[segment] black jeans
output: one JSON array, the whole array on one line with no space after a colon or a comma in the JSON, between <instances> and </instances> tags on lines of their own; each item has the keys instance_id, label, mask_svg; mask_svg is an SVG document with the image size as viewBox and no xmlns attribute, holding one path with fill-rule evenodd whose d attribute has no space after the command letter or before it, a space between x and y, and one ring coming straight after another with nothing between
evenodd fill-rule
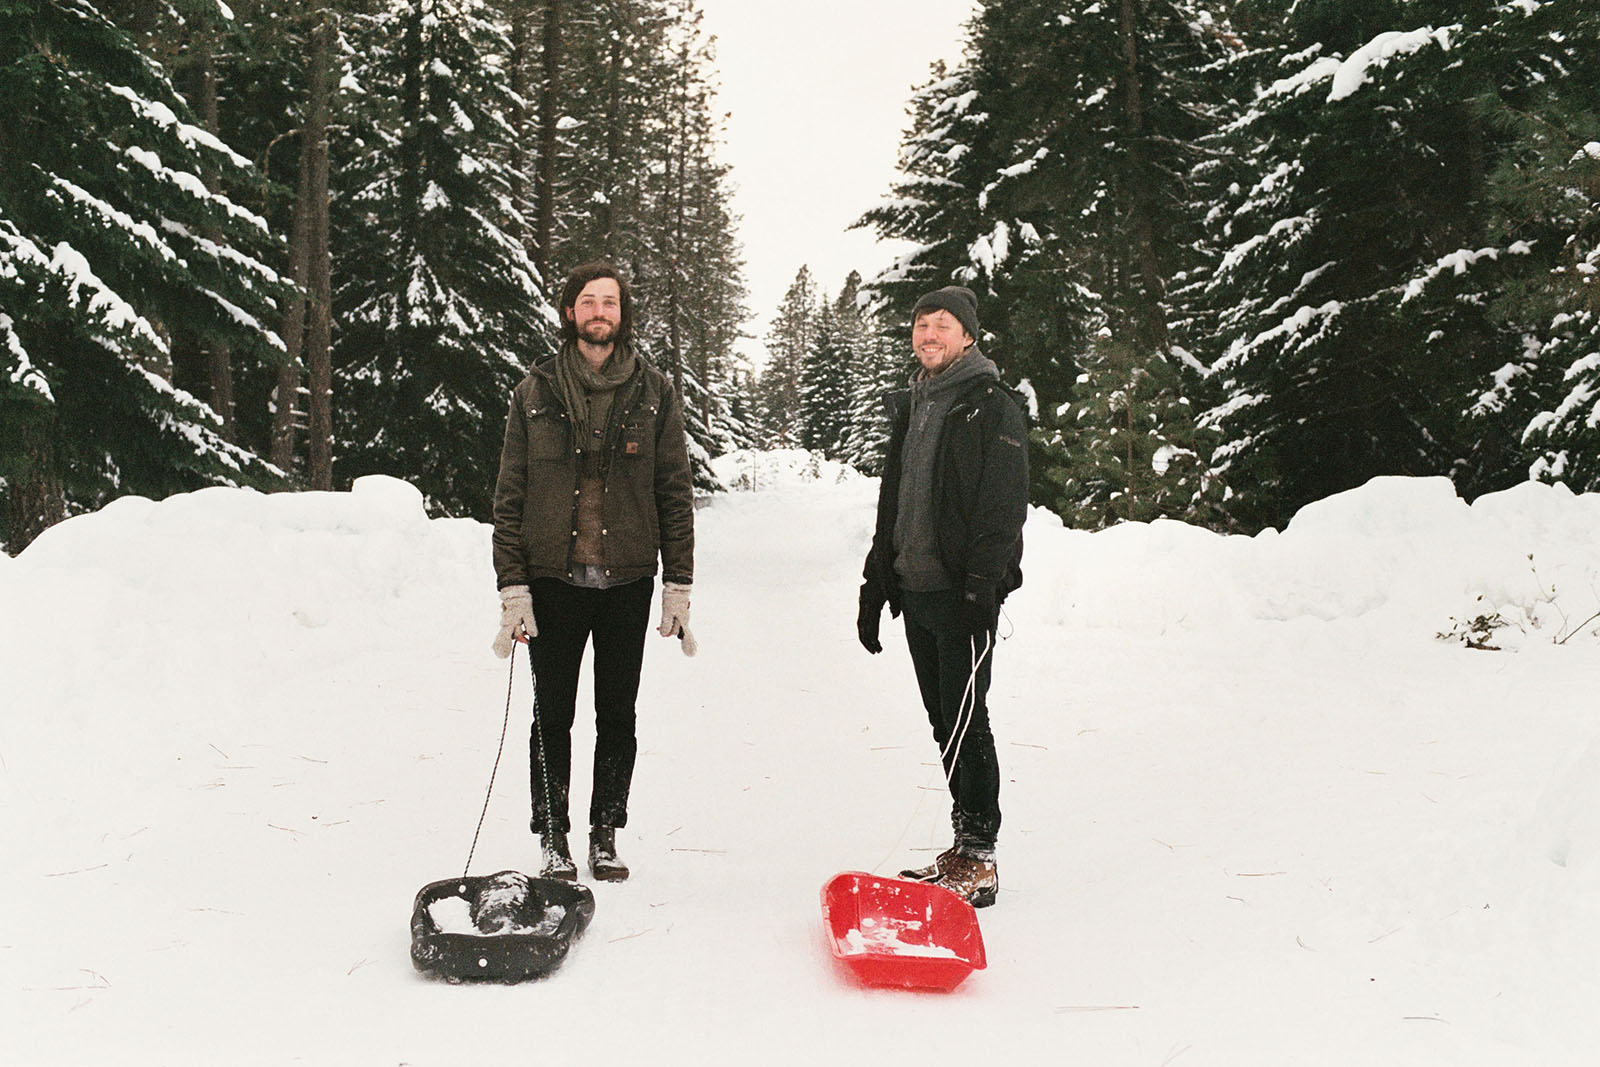
<instances>
[{"instance_id":1,"label":"black jeans","mask_svg":"<svg viewBox=\"0 0 1600 1067\"><path fill-rule=\"evenodd\" d=\"M961 623L958 594L954 591L905 592L902 597L907 640L921 694L937 742L944 757L944 766L952 799L952 822L957 846L982 855L994 852L1000 823L998 762L985 699L990 682L994 633L971 635ZM974 678L973 658L982 657ZM961 740L952 743L952 734L960 734Z\"/></svg>"},{"instance_id":2,"label":"black jeans","mask_svg":"<svg viewBox=\"0 0 1600 1067\"><path fill-rule=\"evenodd\" d=\"M581 665L586 645L593 638L596 733L589 825L619 827L626 825L628 799L637 751L635 708L654 582L650 577L605 589L575 587L555 578L539 578L530 584L537 635L530 644L530 657L536 687L534 727L530 731L531 828L536 832L570 832L569 801L572 751L571 737Z\"/></svg>"}]
</instances>

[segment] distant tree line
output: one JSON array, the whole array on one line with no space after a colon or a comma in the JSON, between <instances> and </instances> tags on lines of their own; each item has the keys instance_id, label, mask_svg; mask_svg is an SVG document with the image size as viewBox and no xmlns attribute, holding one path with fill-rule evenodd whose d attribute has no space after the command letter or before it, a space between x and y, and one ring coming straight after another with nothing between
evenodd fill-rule
<instances>
[{"instance_id":1,"label":"distant tree line","mask_svg":"<svg viewBox=\"0 0 1600 1067\"><path fill-rule=\"evenodd\" d=\"M801 267L772 319L765 340L768 359L751 387L745 421L767 447L805 449L848 464L869 475L879 475L889 430L881 408L884 394L907 381L914 365L904 324L888 322L867 300L860 275L852 270L832 297L806 267Z\"/></svg>"},{"instance_id":2,"label":"distant tree line","mask_svg":"<svg viewBox=\"0 0 1600 1067\"><path fill-rule=\"evenodd\" d=\"M693 0L29 0L0 6L0 95L10 111L0 133L0 543L16 553L52 523L126 492L157 496L210 484L331 489L373 472L416 483L434 512L487 518L508 392L532 360L554 349L553 289L577 262L609 257L632 278L642 316L635 335L684 392L701 484L710 485L709 457L748 440L732 399L742 391L734 348L748 312L726 169L715 160L723 125L714 100L714 52Z\"/></svg>"}]
</instances>

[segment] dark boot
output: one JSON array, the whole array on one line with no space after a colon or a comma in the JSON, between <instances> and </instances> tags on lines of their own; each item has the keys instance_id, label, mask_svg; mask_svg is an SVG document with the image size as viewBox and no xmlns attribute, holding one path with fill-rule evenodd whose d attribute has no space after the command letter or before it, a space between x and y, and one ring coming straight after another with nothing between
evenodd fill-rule
<instances>
[{"instance_id":1,"label":"dark boot","mask_svg":"<svg viewBox=\"0 0 1600 1067\"><path fill-rule=\"evenodd\" d=\"M995 903L998 889L997 867L993 859L976 859L958 851L947 863L943 873L931 883L950 890L965 898L974 908L986 907Z\"/></svg>"},{"instance_id":2,"label":"dark boot","mask_svg":"<svg viewBox=\"0 0 1600 1067\"><path fill-rule=\"evenodd\" d=\"M591 827L588 860L592 876L599 881L622 881L627 879L630 873L629 869L617 856L615 841L616 828L605 826Z\"/></svg>"},{"instance_id":3,"label":"dark boot","mask_svg":"<svg viewBox=\"0 0 1600 1067\"><path fill-rule=\"evenodd\" d=\"M569 851L566 834L562 833L548 833L541 836L542 877L576 882L577 878L577 870Z\"/></svg>"},{"instance_id":4,"label":"dark boot","mask_svg":"<svg viewBox=\"0 0 1600 1067\"><path fill-rule=\"evenodd\" d=\"M901 870L899 874L899 878L917 881L932 881L938 878L950 861L956 854L957 848L953 845L937 856L931 864L918 868Z\"/></svg>"}]
</instances>

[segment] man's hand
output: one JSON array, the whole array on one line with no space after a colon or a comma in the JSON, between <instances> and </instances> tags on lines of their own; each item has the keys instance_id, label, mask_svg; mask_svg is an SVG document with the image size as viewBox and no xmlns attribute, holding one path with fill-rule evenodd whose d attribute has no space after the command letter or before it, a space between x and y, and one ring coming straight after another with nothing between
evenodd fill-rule
<instances>
[{"instance_id":1,"label":"man's hand","mask_svg":"<svg viewBox=\"0 0 1600 1067\"><path fill-rule=\"evenodd\" d=\"M500 589L501 609L500 630L493 643L493 651L498 658L507 658L510 654L514 643L523 632L530 639L538 635L532 607L530 587L526 585L511 585Z\"/></svg>"},{"instance_id":2,"label":"man's hand","mask_svg":"<svg viewBox=\"0 0 1600 1067\"><path fill-rule=\"evenodd\" d=\"M691 585L664 581L662 589L662 616L658 631L663 637L678 636L684 655L691 656L696 654L698 646L689 628Z\"/></svg>"},{"instance_id":3,"label":"man's hand","mask_svg":"<svg viewBox=\"0 0 1600 1067\"><path fill-rule=\"evenodd\" d=\"M960 606L960 614L964 628L973 636L986 634L995 629L999 612L994 583L974 576L968 575Z\"/></svg>"},{"instance_id":4,"label":"man's hand","mask_svg":"<svg viewBox=\"0 0 1600 1067\"><path fill-rule=\"evenodd\" d=\"M862 646L871 654L882 653L879 630L882 610L887 600L873 582L863 582L860 592L857 626L858 638Z\"/></svg>"}]
</instances>

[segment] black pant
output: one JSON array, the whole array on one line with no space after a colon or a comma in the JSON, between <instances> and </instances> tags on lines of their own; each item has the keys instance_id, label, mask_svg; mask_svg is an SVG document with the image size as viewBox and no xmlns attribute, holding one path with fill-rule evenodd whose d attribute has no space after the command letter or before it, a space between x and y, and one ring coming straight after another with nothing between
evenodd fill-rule
<instances>
[{"instance_id":1,"label":"black pant","mask_svg":"<svg viewBox=\"0 0 1600 1067\"><path fill-rule=\"evenodd\" d=\"M980 854L993 853L1001 820L999 805L999 771L994 739L990 728L986 698L990 681L994 632L972 636L961 624L958 595L955 591L928 592L904 592L903 609L908 644L922 698L943 757L952 800L952 821L956 845ZM974 657L982 657L974 677ZM953 744L952 734L961 735Z\"/></svg>"},{"instance_id":2,"label":"black pant","mask_svg":"<svg viewBox=\"0 0 1600 1067\"><path fill-rule=\"evenodd\" d=\"M593 638L596 727L590 826L622 827L626 824L628 798L637 750L635 709L654 582L650 577L606 589L580 588L552 578L540 578L530 584L537 635L529 645L536 688L534 727L529 731L533 831L570 833L569 800L572 752L571 739L580 669L586 645Z\"/></svg>"}]
</instances>

